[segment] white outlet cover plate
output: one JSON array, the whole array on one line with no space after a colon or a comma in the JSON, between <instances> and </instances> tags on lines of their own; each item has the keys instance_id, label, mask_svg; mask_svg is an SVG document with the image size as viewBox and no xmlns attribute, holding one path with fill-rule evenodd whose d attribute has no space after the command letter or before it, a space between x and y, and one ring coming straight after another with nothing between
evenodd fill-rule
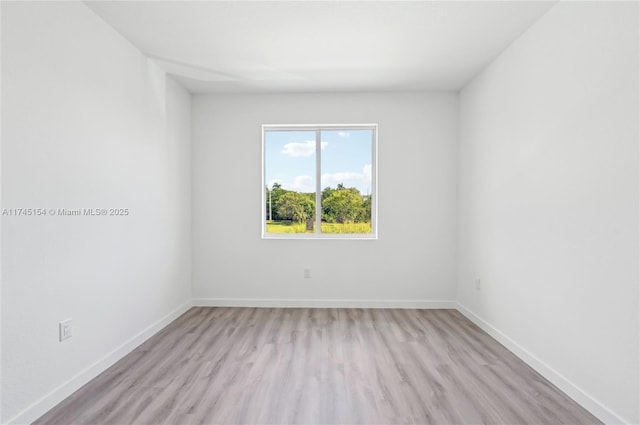
<instances>
[{"instance_id":1,"label":"white outlet cover plate","mask_svg":"<svg viewBox=\"0 0 640 425\"><path fill-rule=\"evenodd\" d=\"M66 340L72 336L72 327L71 325L72 319L67 319L60 322L59 323L59 340L62 341Z\"/></svg>"}]
</instances>

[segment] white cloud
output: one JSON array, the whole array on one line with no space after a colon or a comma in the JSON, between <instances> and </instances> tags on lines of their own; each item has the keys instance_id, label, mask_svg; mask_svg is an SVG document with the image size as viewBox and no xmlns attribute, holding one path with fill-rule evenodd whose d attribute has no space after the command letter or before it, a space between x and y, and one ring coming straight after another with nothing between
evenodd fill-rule
<instances>
[{"instance_id":1,"label":"white cloud","mask_svg":"<svg viewBox=\"0 0 640 425\"><path fill-rule=\"evenodd\" d=\"M367 164L362 167L362 172L358 172L348 171L332 173L326 173L321 175L321 189L328 187L335 187L341 183L346 187L355 187L359 189L362 194L368 194L371 187L371 164ZM314 178L306 175L292 177L292 179L287 181L277 180L270 181L268 185L269 188L273 187L273 183L279 182L283 189L304 193L310 193L315 192Z\"/></svg>"},{"instance_id":2,"label":"white cloud","mask_svg":"<svg viewBox=\"0 0 640 425\"><path fill-rule=\"evenodd\" d=\"M371 181L372 172L372 168L371 164L366 164L363 168L363 173L366 179L366 180Z\"/></svg>"},{"instance_id":3,"label":"white cloud","mask_svg":"<svg viewBox=\"0 0 640 425\"><path fill-rule=\"evenodd\" d=\"M329 186L334 187L341 182L346 187L359 186L359 183L366 183L370 184L371 180L371 164L365 164L361 173L346 171L348 172L326 173L321 175L321 184L322 188Z\"/></svg>"},{"instance_id":4,"label":"white cloud","mask_svg":"<svg viewBox=\"0 0 640 425\"><path fill-rule=\"evenodd\" d=\"M315 141L311 140L310 141L298 142L291 142L284 145L284 149L280 152L291 157L307 157L312 156L315 152L316 146ZM321 149L325 149L329 142L321 142Z\"/></svg>"},{"instance_id":5,"label":"white cloud","mask_svg":"<svg viewBox=\"0 0 640 425\"><path fill-rule=\"evenodd\" d=\"M321 179L322 185L323 187L330 186L336 186L337 184L342 183L346 186L348 186L348 183L354 181L361 181L363 176L363 175L358 173L352 172L338 172L336 173L328 173L322 174Z\"/></svg>"},{"instance_id":6,"label":"white cloud","mask_svg":"<svg viewBox=\"0 0 640 425\"><path fill-rule=\"evenodd\" d=\"M285 182L283 181L274 181L270 183L269 188L273 187L273 183L277 182L281 185L283 189L288 190L305 193L315 192L315 187L312 177L303 175L294 177L292 181Z\"/></svg>"},{"instance_id":7,"label":"white cloud","mask_svg":"<svg viewBox=\"0 0 640 425\"><path fill-rule=\"evenodd\" d=\"M289 186L290 190L294 190L300 192L315 192L315 188L313 183L313 179L309 176L296 176L293 181L293 183Z\"/></svg>"},{"instance_id":8,"label":"white cloud","mask_svg":"<svg viewBox=\"0 0 640 425\"><path fill-rule=\"evenodd\" d=\"M346 138L350 137L350 133L345 131L340 131L336 134L341 137Z\"/></svg>"}]
</instances>

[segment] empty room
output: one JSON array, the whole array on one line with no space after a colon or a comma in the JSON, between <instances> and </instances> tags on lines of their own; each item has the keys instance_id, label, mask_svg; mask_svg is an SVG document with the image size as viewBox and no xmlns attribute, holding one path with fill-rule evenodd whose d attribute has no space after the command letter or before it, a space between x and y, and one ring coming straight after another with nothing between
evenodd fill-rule
<instances>
[{"instance_id":1,"label":"empty room","mask_svg":"<svg viewBox=\"0 0 640 425\"><path fill-rule=\"evenodd\" d=\"M175 1L1 1L1 314L0 423L49 425L208 424L640 424L640 3L630 1Z\"/></svg>"}]
</instances>

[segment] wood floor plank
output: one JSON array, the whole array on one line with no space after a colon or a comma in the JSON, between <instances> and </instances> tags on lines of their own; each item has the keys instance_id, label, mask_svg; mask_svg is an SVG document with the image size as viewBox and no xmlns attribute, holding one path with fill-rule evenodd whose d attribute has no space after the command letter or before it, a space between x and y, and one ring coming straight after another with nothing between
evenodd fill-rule
<instances>
[{"instance_id":1,"label":"wood floor plank","mask_svg":"<svg viewBox=\"0 0 640 425\"><path fill-rule=\"evenodd\" d=\"M458 312L453 310L227 308L193 308L36 421L36 425L215 424L535 424L601 424L598 420Z\"/></svg>"}]
</instances>

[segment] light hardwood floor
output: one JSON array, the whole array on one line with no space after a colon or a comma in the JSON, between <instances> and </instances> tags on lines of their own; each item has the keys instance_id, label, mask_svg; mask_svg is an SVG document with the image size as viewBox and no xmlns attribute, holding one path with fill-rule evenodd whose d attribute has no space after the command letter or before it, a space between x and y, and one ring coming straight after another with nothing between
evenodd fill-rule
<instances>
[{"instance_id":1,"label":"light hardwood floor","mask_svg":"<svg viewBox=\"0 0 640 425\"><path fill-rule=\"evenodd\" d=\"M455 310L223 308L199 308L192 309L39 419L36 424L292 424L595 424L600 422Z\"/></svg>"}]
</instances>

